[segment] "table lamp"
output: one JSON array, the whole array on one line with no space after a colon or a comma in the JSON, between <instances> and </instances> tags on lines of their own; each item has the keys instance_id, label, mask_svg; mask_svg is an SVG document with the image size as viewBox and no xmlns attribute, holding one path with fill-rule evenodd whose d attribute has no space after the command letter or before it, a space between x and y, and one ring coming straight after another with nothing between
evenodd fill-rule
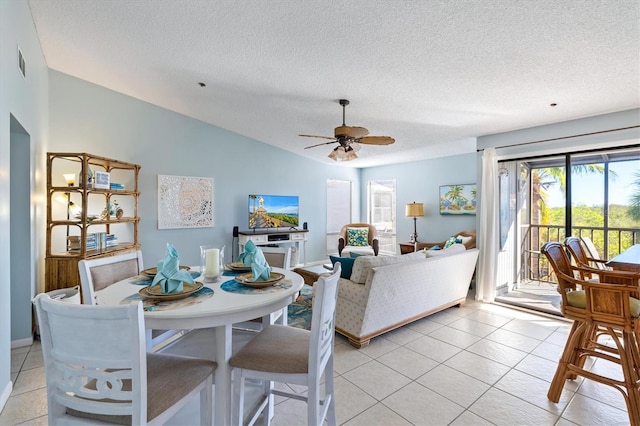
<instances>
[{"instance_id":1,"label":"table lamp","mask_svg":"<svg viewBox=\"0 0 640 426\"><path fill-rule=\"evenodd\" d=\"M424 215L423 203L418 203L415 202L406 204L405 215L407 217L413 217L414 223L414 232L411 237L413 242L417 242L417 217L423 217Z\"/></svg>"}]
</instances>

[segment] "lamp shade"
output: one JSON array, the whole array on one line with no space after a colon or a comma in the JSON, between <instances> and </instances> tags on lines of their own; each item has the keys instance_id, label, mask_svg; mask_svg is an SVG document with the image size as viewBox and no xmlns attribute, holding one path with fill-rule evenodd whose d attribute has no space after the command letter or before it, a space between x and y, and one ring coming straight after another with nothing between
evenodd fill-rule
<instances>
[{"instance_id":1,"label":"lamp shade","mask_svg":"<svg viewBox=\"0 0 640 426\"><path fill-rule=\"evenodd\" d=\"M412 202L414 203L410 203L406 204L405 215L407 217L420 217L424 216L424 214L423 203L418 203Z\"/></svg>"},{"instance_id":2,"label":"lamp shade","mask_svg":"<svg viewBox=\"0 0 640 426\"><path fill-rule=\"evenodd\" d=\"M65 180L68 185L73 185L75 182L75 174L63 174L63 176Z\"/></svg>"}]
</instances>

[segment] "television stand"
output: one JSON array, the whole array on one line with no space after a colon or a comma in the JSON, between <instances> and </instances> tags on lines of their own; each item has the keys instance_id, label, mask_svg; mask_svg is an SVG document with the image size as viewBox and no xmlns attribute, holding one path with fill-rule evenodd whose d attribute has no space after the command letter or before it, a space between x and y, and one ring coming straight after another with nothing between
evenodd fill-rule
<instances>
[{"instance_id":1,"label":"television stand","mask_svg":"<svg viewBox=\"0 0 640 426\"><path fill-rule=\"evenodd\" d=\"M302 265L306 264L306 243L308 230L304 230L290 229L286 230L276 229L255 229L251 230L238 232L238 253L243 253L246 244L251 240L256 246L285 245L293 245L299 255L297 260L300 261L301 245L302 247Z\"/></svg>"}]
</instances>

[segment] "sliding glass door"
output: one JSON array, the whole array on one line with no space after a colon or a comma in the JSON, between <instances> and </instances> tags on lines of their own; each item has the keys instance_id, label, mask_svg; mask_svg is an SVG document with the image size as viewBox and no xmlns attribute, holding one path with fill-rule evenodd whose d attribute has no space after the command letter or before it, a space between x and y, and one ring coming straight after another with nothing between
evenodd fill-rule
<instances>
[{"instance_id":1,"label":"sliding glass door","mask_svg":"<svg viewBox=\"0 0 640 426\"><path fill-rule=\"evenodd\" d=\"M600 258L609 259L634 244L640 243L640 146L626 148L561 154L514 160L500 163L500 170L506 171L500 176L501 200L501 249L506 258L514 261L504 263L503 276L513 276L512 280L499 280L497 291L498 299L512 291L528 291L533 288L525 299L532 295L539 295L530 300L531 305L541 304L535 298L542 294L551 298L556 296L552 292L547 294L543 291L546 287L540 283L553 283L554 277L539 249L548 241L563 241L569 235L578 236L592 241ZM502 189L508 181L508 191ZM509 207L515 201L515 210ZM514 253L507 253L512 247Z\"/></svg>"}]
</instances>

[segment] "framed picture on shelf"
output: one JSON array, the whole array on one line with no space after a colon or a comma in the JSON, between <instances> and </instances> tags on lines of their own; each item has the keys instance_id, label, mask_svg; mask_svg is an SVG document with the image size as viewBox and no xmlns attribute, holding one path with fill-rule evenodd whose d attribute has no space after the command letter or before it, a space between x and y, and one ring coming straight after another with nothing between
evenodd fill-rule
<instances>
[{"instance_id":1,"label":"framed picture on shelf","mask_svg":"<svg viewBox=\"0 0 640 426\"><path fill-rule=\"evenodd\" d=\"M439 187L439 209L441 215L476 215L476 208L477 184L457 184L455 185L444 185Z\"/></svg>"},{"instance_id":2,"label":"framed picture on shelf","mask_svg":"<svg viewBox=\"0 0 640 426\"><path fill-rule=\"evenodd\" d=\"M94 175L94 188L97 189L110 189L110 173L104 172L96 171Z\"/></svg>"}]
</instances>

